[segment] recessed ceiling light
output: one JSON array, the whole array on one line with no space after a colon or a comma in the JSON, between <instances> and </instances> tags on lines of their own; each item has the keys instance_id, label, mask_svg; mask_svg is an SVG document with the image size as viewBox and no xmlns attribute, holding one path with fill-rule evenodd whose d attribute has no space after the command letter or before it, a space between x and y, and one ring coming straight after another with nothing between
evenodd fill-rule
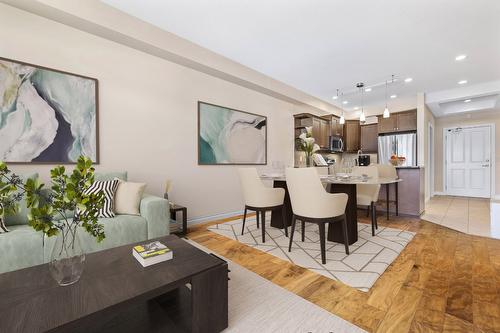
<instances>
[{"instance_id":1,"label":"recessed ceiling light","mask_svg":"<svg viewBox=\"0 0 500 333\"><path fill-rule=\"evenodd\" d=\"M467 57L467 55L464 54L456 56L455 60L457 61L461 61L466 59Z\"/></svg>"},{"instance_id":2,"label":"recessed ceiling light","mask_svg":"<svg viewBox=\"0 0 500 333\"><path fill-rule=\"evenodd\" d=\"M343 101L342 104L346 105L346 104L350 103L347 101Z\"/></svg>"},{"instance_id":3,"label":"recessed ceiling light","mask_svg":"<svg viewBox=\"0 0 500 333\"><path fill-rule=\"evenodd\" d=\"M354 110L359 110L359 107L356 106L355 108L354 106Z\"/></svg>"},{"instance_id":4,"label":"recessed ceiling light","mask_svg":"<svg viewBox=\"0 0 500 333\"><path fill-rule=\"evenodd\" d=\"M365 92L369 92L372 91L372 88L367 88L366 87Z\"/></svg>"},{"instance_id":5,"label":"recessed ceiling light","mask_svg":"<svg viewBox=\"0 0 500 333\"><path fill-rule=\"evenodd\" d=\"M398 96L396 95L391 95L390 98L392 99L394 99Z\"/></svg>"},{"instance_id":6,"label":"recessed ceiling light","mask_svg":"<svg viewBox=\"0 0 500 333\"><path fill-rule=\"evenodd\" d=\"M459 83L457 84L461 85L465 84L469 81L465 80L461 80L457 82Z\"/></svg>"},{"instance_id":7,"label":"recessed ceiling light","mask_svg":"<svg viewBox=\"0 0 500 333\"><path fill-rule=\"evenodd\" d=\"M338 98L338 96L333 96L333 100L337 100Z\"/></svg>"},{"instance_id":8,"label":"recessed ceiling light","mask_svg":"<svg viewBox=\"0 0 500 333\"><path fill-rule=\"evenodd\" d=\"M406 78L404 81L405 83L409 83L413 81L413 79L409 77L410 78Z\"/></svg>"},{"instance_id":9,"label":"recessed ceiling light","mask_svg":"<svg viewBox=\"0 0 500 333\"><path fill-rule=\"evenodd\" d=\"M467 103L471 102L471 99L468 99L464 100L465 103Z\"/></svg>"}]
</instances>

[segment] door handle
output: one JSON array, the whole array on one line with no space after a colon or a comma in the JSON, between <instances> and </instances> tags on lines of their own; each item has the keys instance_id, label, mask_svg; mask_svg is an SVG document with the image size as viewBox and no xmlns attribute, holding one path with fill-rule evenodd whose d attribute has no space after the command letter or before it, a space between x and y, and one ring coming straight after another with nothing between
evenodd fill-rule
<instances>
[{"instance_id":1,"label":"door handle","mask_svg":"<svg viewBox=\"0 0 500 333\"><path fill-rule=\"evenodd\" d=\"M482 167L489 167L489 165L485 164L487 165L482 165Z\"/></svg>"}]
</instances>

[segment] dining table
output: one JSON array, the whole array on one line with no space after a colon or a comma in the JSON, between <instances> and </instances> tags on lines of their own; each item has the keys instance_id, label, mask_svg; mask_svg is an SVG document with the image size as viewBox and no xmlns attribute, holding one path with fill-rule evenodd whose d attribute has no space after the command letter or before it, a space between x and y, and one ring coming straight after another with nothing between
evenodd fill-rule
<instances>
[{"instance_id":1,"label":"dining table","mask_svg":"<svg viewBox=\"0 0 500 333\"><path fill-rule=\"evenodd\" d=\"M318 176L328 192L333 193L346 193L348 196L346 211L348 242L351 245L357 242L358 238L357 217L357 185L361 184L372 185L383 185L396 184L402 181L402 179L386 178L372 178L359 176L345 175L340 176L336 175L318 175ZM285 175L277 173L261 174L261 180L273 181L273 188L282 188L285 190L284 211L285 219L283 219L281 212L272 212L271 217L271 227L282 229L285 227L284 222L290 227L291 223L293 212L289 194L287 187ZM344 239L341 223L330 223L328 229L327 240L344 244Z\"/></svg>"}]
</instances>

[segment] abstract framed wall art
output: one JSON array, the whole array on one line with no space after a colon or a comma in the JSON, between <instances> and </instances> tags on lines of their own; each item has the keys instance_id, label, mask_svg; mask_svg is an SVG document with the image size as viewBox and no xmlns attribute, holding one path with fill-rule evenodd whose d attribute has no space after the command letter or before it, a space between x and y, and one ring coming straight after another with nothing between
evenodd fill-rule
<instances>
[{"instance_id":1,"label":"abstract framed wall art","mask_svg":"<svg viewBox=\"0 0 500 333\"><path fill-rule=\"evenodd\" d=\"M263 165L267 164L267 117L203 102L198 102L198 165Z\"/></svg>"},{"instance_id":2,"label":"abstract framed wall art","mask_svg":"<svg viewBox=\"0 0 500 333\"><path fill-rule=\"evenodd\" d=\"M98 138L98 83L97 79L4 58L0 58L0 160L9 163L32 163L65 164L75 163L80 155L84 155L92 159L95 163L99 163Z\"/></svg>"}]
</instances>

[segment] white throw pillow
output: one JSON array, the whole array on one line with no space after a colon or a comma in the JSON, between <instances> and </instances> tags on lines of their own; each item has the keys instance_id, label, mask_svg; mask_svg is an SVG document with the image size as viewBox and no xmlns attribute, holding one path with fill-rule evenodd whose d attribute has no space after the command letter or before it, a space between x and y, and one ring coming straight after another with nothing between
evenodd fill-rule
<instances>
[{"instance_id":1,"label":"white throw pillow","mask_svg":"<svg viewBox=\"0 0 500 333\"><path fill-rule=\"evenodd\" d=\"M145 189L146 185L145 183L141 183L127 182L120 180L117 189L115 193L114 204L115 214L134 215L140 215L140 202Z\"/></svg>"}]
</instances>

